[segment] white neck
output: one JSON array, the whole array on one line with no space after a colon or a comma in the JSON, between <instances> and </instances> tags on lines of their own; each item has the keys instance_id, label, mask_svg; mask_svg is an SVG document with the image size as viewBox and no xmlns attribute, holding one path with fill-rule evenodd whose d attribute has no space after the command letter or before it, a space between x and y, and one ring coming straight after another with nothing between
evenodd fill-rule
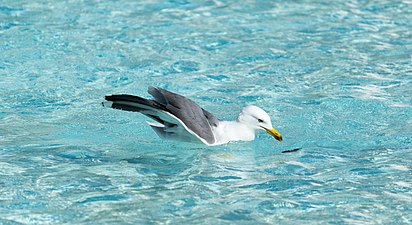
<instances>
[{"instance_id":1,"label":"white neck","mask_svg":"<svg viewBox=\"0 0 412 225\"><path fill-rule=\"evenodd\" d=\"M251 141L255 139L255 130L244 124L240 122L236 121L220 121L220 122L214 131L216 139L216 141L213 145L218 145L230 142L231 141Z\"/></svg>"}]
</instances>

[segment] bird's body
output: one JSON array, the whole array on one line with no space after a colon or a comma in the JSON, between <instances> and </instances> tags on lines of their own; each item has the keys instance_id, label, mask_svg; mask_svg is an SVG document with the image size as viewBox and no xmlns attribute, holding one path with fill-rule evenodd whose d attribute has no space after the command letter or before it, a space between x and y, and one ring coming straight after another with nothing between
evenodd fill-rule
<instances>
[{"instance_id":1,"label":"bird's body","mask_svg":"<svg viewBox=\"0 0 412 225\"><path fill-rule=\"evenodd\" d=\"M131 95L110 95L105 97L106 101L103 105L109 107L129 111L139 112L155 120L157 123L147 122L161 138L181 141L202 143L210 146L224 144L233 141L250 141L255 139L255 131L261 129L266 131L280 141L282 140L281 135L273 128L269 117L267 113L258 107L250 105L244 108L238 117L236 121L223 121L218 119L212 114L199 106L191 100L185 97L163 89L149 86L148 93L152 95L154 99L150 100Z\"/></svg>"},{"instance_id":2,"label":"bird's body","mask_svg":"<svg viewBox=\"0 0 412 225\"><path fill-rule=\"evenodd\" d=\"M255 131L244 124L241 123L237 121L221 121L221 123L219 123L219 126L215 128L216 139L217 145L227 143L231 141L251 141L255 139ZM243 131L241 132L235 132L237 131Z\"/></svg>"}]
</instances>

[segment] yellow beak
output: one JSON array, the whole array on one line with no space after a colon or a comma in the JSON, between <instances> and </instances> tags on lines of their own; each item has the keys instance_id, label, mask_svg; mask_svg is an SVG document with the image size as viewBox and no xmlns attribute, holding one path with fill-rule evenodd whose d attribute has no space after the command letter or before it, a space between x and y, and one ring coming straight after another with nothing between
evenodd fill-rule
<instances>
[{"instance_id":1,"label":"yellow beak","mask_svg":"<svg viewBox=\"0 0 412 225\"><path fill-rule=\"evenodd\" d=\"M263 127L267 133L274 137L276 140L281 141L282 141L282 137L280 133L277 130L273 128L272 129L268 129Z\"/></svg>"}]
</instances>

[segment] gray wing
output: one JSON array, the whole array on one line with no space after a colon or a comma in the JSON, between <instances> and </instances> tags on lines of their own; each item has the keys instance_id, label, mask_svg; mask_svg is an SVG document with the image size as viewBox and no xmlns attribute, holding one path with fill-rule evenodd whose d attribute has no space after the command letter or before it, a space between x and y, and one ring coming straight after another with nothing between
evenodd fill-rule
<instances>
[{"instance_id":1,"label":"gray wing","mask_svg":"<svg viewBox=\"0 0 412 225\"><path fill-rule=\"evenodd\" d=\"M199 136L204 139L210 144L214 144L215 140L212 130L212 126L216 127L218 125L219 121L214 115L207 111L202 108L193 101L185 97L163 89L156 87L148 87L148 93L152 95L155 100L166 107L168 111L178 118L191 130Z\"/></svg>"}]
</instances>

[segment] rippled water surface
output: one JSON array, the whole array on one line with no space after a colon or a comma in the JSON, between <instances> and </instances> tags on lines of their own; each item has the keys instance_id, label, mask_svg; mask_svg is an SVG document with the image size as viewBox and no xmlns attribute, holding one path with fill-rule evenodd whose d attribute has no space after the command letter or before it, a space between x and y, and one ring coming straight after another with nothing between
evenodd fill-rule
<instances>
[{"instance_id":1,"label":"rippled water surface","mask_svg":"<svg viewBox=\"0 0 412 225\"><path fill-rule=\"evenodd\" d=\"M365 1L361 0L337 1L111 1L40 1L2 0L0 7L0 224L302 224L411 224L412 218L412 2L408 0ZM242 107L250 103L260 106L269 112L274 124L283 135L284 141L280 143L261 132L255 141L234 143L213 147L160 140L145 123L146 118L138 114L102 108L100 104L105 94L128 93L147 97L146 88L150 85L159 86L188 96L222 119L234 119ZM292 148L303 148L298 152L280 153Z\"/></svg>"}]
</instances>

